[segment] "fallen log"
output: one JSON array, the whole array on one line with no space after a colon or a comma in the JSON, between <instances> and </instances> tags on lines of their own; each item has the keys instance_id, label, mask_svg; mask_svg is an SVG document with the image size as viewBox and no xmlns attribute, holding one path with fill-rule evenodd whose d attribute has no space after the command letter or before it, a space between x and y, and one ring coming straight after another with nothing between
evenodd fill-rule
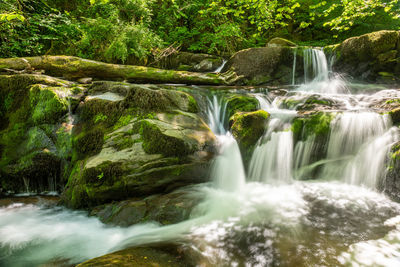
<instances>
[{"instance_id":1,"label":"fallen log","mask_svg":"<svg viewBox=\"0 0 400 267\"><path fill-rule=\"evenodd\" d=\"M0 70L10 69L17 70L43 70L46 75L61 77L68 79L76 79L88 77L99 79L124 80L132 82L163 83L172 83L202 85L231 85L241 79L235 72L231 71L220 74L212 73L199 73L183 71L167 70L141 66L112 64L90 60L80 58L71 56L39 56L35 57L15 58L0 58Z\"/></svg>"}]
</instances>

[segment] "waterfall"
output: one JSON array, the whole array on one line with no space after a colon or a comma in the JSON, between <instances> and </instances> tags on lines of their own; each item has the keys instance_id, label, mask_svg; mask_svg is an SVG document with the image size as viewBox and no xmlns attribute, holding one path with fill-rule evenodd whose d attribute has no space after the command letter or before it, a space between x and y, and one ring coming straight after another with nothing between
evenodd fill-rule
<instances>
[{"instance_id":1,"label":"waterfall","mask_svg":"<svg viewBox=\"0 0 400 267\"><path fill-rule=\"evenodd\" d=\"M255 148L250 162L249 173L249 180L273 184L286 184L292 182L292 173L293 165L292 161L293 147L293 139L292 132L284 129L288 127L288 124L277 118L272 118L269 123L265 134L260 141L259 145Z\"/></svg>"},{"instance_id":2,"label":"waterfall","mask_svg":"<svg viewBox=\"0 0 400 267\"><path fill-rule=\"evenodd\" d=\"M225 134L226 132L225 126L226 106L227 105L226 101L223 101L223 98L216 95L213 95L211 99L207 98L208 103L207 116L210 128L214 134Z\"/></svg>"},{"instance_id":3,"label":"waterfall","mask_svg":"<svg viewBox=\"0 0 400 267\"><path fill-rule=\"evenodd\" d=\"M310 136L304 141L298 141L295 146L294 155L294 169L295 175L294 173L295 178L300 179L302 179L310 177L311 173L309 173L313 170L312 166L309 166L310 163L312 153L315 148L315 136ZM308 166L310 167L308 169L307 166Z\"/></svg>"},{"instance_id":4,"label":"waterfall","mask_svg":"<svg viewBox=\"0 0 400 267\"><path fill-rule=\"evenodd\" d=\"M219 149L218 150L218 154L213 163L211 169L211 176L213 179L215 187L227 191L235 191L241 189L245 183L245 172L238 144L232 135L225 127L225 120L227 103L223 98L213 94L212 99L208 98L208 110L207 114L210 128L217 137Z\"/></svg>"},{"instance_id":5,"label":"waterfall","mask_svg":"<svg viewBox=\"0 0 400 267\"><path fill-rule=\"evenodd\" d=\"M245 182L245 173L240 152L239 147L236 141L232 135L228 132L226 135L222 135L218 136L218 140L220 144L220 149L219 154L216 158L212 166L211 173L212 178L213 176L215 187L227 191L236 191L240 189L244 186Z\"/></svg>"},{"instance_id":6,"label":"waterfall","mask_svg":"<svg viewBox=\"0 0 400 267\"><path fill-rule=\"evenodd\" d=\"M330 68L331 64L329 64L325 54L322 49L312 48L308 48L303 51L304 77L304 83L296 90L302 91L306 91L322 93L331 94L338 94L349 93L349 89L347 88L346 83L342 77L338 74L333 74Z\"/></svg>"},{"instance_id":7,"label":"waterfall","mask_svg":"<svg viewBox=\"0 0 400 267\"><path fill-rule=\"evenodd\" d=\"M224 67L227 62L228 61L224 59L222 63L214 72L215 73L220 73Z\"/></svg>"},{"instance_id":8,"label":"waterfall","mask_svg":"<svg viewBox=\"0 0 400 267\"><path fill-rule=\"evenodd\" d=\"M326 57L322 49L310 48L305 50L304 51L304 75L305 83L308 83L312 81L318 81L320 82L329 80L329 75L328 62Z\"/></svg>"},{"instance_id":9,"label":"waterfall","mask_svg":"<svg viewBox=\"0 0 400 267\"><path fill-rule=\"evenodd\" d=\"M295 85L295 79L296 69L297 53L297 48L295 48L294 51L294 56L292 70L292 85Z\"/></svg>"},{"instance_id":10,"label":"waterfall","mask_svg":"<svg viewBox=\"0 0 400 267\"><path fill-rule=\"evenodd\" d=\"M391 127L391 122L388 116L370 112L346 112L339 115L331 124L331 128L330 139L328 145L327 159L331 161L325 165L322 176L328 179L333 179L342 180L348 183L359 185L363 185L375 189L379 182L385 175L385 161L391 146L395 142L399 140L399 135L398 131L395 127Z\"/></svg>"}]
</instances>

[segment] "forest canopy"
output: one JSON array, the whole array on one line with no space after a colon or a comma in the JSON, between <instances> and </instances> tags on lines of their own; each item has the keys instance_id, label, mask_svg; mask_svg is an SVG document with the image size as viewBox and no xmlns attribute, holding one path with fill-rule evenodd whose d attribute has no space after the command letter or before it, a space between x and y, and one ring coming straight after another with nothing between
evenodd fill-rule
<instances>
[{"instance_id":1,"label":"forest canopy","mask_svg":"<svg viewBox=\"0 0 400 267\"><path fill-rule=\"evenodd\" d=\"M301 44L317 45L321 46L336 43L352 36L383 29L400 29L400 0L334 0L330 1L308 0L78 0L3 0L0 4L0 57L31 56L49 54L62 54L79 56L85 58L118 63L141 64L146 65L168 49L215 54L227 56L240 49L265 45L267 41L274 37L284 37Z\"/></svg>"}]
</instances>

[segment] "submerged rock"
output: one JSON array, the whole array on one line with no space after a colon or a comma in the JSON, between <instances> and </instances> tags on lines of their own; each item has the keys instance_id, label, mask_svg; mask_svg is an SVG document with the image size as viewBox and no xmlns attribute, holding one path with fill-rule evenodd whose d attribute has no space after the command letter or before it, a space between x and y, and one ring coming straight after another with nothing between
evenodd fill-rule
<instances>
[{"instance_id":1,"label":"submerged rock","mask_svg":"<svg viewBox=\"0 0 400 267\"><path fill-rule=\"evenodd\" d=\"M400 143L398 142L392 146L391 151L389 162L388 170L385 178L382 184L379 185L380 187L384 192L388 196L395 201L400 202Z\"/></svg>"},{"instance_id":2,"label":"submerged rock","mask_svg":"<svg viewBox=\"0 0 400 267\"><path fill-rule=\"evenodd\" d=\"M339 106L333 98L325 97L319 94L307 95L300 95L294 94L285 98L280 102L280 107L282 108L294 110L298 111L301 113L312 111L321 111L339 108Z\"/></svg>"},{"instance_id":3,"label":"submerged rock","mask_svg":"<svg viewBox=\"0 0 400 267\"><path fill-rule=\"evenodd\" d=\"M125 227L139 223L154 221L164 225L173 224L189 219L192 209L203 199L203 195L194 188L190 187L185 187L166 194L158 195L153 195L140 200L136 199L131 199L118 202L97 207L92 210L91 215L99 217L102 222L109 224Z\"/></svg>"},{"instance_id":4,"label":"submerged rock","mask_svg":"<svg viewBox=\"0 0 400 267\"><path fill-rule=\"evenodd\" d=\"M333 112L323 111L313 112L303 113L300 117L294 118L291 129L293 133L293 137L296 144L301 142L303 144L308 143L312 143L312 145L309 157L309 164L313 163L326 158L327 151L329 142L329 138L331 127L331 123L337 114ZM309 177L316 177L319 170L319 167L313 171L315 172Z\"/></svg>"},{"instance_id":5,"label":"submerged rock","mask_svg":"<svg viewBox=\"0 0 400 267\"><path fill-rule=\"evenodd\" d=\"M130 248L119 251L96 258L87 261L76 266L79 267L114 266L122 267L141 266L173 267L185 267L196 266L195 264L184 256L179 246L175 245L166 245L162 246L158 246L138 247Z\"/></svg>"}]
</instances>

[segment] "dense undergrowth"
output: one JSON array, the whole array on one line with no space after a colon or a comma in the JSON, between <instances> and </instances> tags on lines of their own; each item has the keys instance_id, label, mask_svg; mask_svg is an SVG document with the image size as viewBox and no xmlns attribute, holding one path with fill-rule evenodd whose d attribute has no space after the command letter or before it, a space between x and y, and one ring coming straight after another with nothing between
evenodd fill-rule
<instances>
[{"instance_id":1,"label":"dense undergrowth","mask_svg":"<svg viewBox=\"0 0 400 267\"><path fill-rule=\"evenodd\" d=\"M240 49L257 46L263 46L270 39L277 36L291 39L301 44L323 45L336 43L349 37L381 29L400 29L400 0L333 0L327 1L309 0L162 0L3 0L0 4L0 57L30 56L48 54L65 54L110 62L146 65L164 55L176 50L208 53L227 56Z\"/></svg>"}]
</instances>

